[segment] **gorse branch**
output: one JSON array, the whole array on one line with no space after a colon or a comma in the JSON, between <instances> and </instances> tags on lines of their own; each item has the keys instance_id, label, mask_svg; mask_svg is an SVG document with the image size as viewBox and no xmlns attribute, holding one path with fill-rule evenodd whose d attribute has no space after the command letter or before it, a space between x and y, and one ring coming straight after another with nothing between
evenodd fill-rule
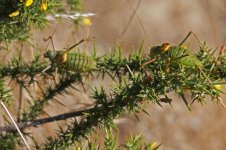
<instances>
[{"instance_id":1,"label":"gorse branch","mask_svg":"<svg viewBox=\"0 0 226 150\"><path fill-rule=\"evenodd\" d=\"M14 131L16 126L23 131L19 133L29 149L29 147L22 135L30 135L26 132L26 128L40 126L46 123L69 119L74 119L66 125L64 129L60 126L54 137L48 137L44 143L37 144L37 139L33 139L36 149L69 149L74 146L79 149L82 142L87 139L88 143L81 148L88 149L98 149L102 146L106 149L139 149L154 150L158 149L160 145L155 142L150 142L150 144L144 144L140 135L128 139L126 143L118 146L117 139L112 131L116 126L113 120L130 113L137 115L140 111L147 113L144 108L146 104L150 102L162 106L162 103L169 103L171 106L175 101L170 97L169 92L176 94L184 103L187 108L191 111L191 104L195 102L205 103L207 100L220 102L224 105L221 98L221 86L226 83L226 59L225 46L221 48L219 52L209 49L206 44L201 42L193 32L189 32L185 39L178 45L173 46L168 43L152 47L149 52L142 54L142 45L138 52L133 52L127 57L123 57L122 48L119 46L107 54L101 56L97 56L96 51L91 55L79 51L73 52L71 51L86 39L83 39L66 50L58 51L48 50L42 54L37 55L33 60L27 63L23 62L22 57L17 58L13 58L5 65L1 63L0 70L0 102L6 104L16 104L17 119L14 123L13 115L9 115L13 121L14 125L0 125L0 149L16 149L20 146L22 147L18 132ZM11 41L26 41L29 37L32 28L44 28L49 22L59 19L72 19L78 25L82 17L87 27L92 24L88 17L96 14L90 13L80 13L84 4L79 0L67 0L63 1L57 0L0 0L0 42L6 45L7 49ZM79 83L86 92L86 85L92 88L91 94L86 93L93 101L92 106L81 109L71 112L39 119L50 102L56 102L61 105L65 105L65 101L55 98L61 94L68 94L69 88L80 91L76 87ZM9 79L15 81L20 87L20 93L25 89L30 101L26 101L26 108L22 108L22 101L27 100L20 95L19 104L17 108L17 97L13 102L12 91L5 83ZM89 140L89 134L98 127L106 131L103 146L96 143L97 137L94 142ZM107 90L100 86L92 86L91 82L101 77L105 80L106 76L110 77L114 82L114 86ZM201 46L193 55L190 49L184 45L185 41L193 34ZM188 98L184 93L185 90L190 92L191 103ZM131 18L136 14L136 10L132 9L134 13Z\"/></svg>"},{"instance_id":2,"label":"gorse branch","mask_svg":"<svg viewBox=\"0 0 226 150\"><path fill-rule=\"evenodd\" d=\"M56 121L69 119L73 117L75 117L82 116L83 114L92 112L95 110L92 108L88 109L86 109L78 111L71 112L58 115L45 118L33 120L24 122L18 123L17 124L19 128L19 129L23 129L33 126L33 127L47 123L51 122L55 122ZM0 128L0 132L5 131L10 132L16 130L15 126L11 125L7 126L1 126Z\"/></svg>"},{"instance_id":3,"label":"gorse branch","mask_svg":"<svg viewBox=\"0 0 226 150\"><path fill-rule=\"evenodd\" d=\"M101 90L94 89L93 99L96 101L96 110L92 113L86 113L78 124L77 122L69 126L67 130L59 132L58 138L49 138L49 142L45 143L45 149L57 148L62 149L69 146L64 143L70 143L75 140L79 140L81 136L84 137L96 126L101 126L102 124L106 126L112 126L113 119L115 119L128 112L126 111L135 113L141 111L144 100L148 100L161 106L162 99L158 96L164 95L166 100L170 100L167 95L167 91L173 91L180 96L188 108L190 109L189 103L183 93L184 89L189 89L193 100L204 101L206 96L208 95L214 99L218 100L221 93L222 93L214 84L216 81L216 70L221 70L221 65L216 66L216 68L212 69L202 63L206 58L210 62L211 66L216 63L213 55L203 50L204 47L201 47L199 53L191 56L187 54L187 48L179 47L170 47L169 51L161 52L162 47L154 47L151 51L149 58L151 60L156 59L150 63L146 63L145 68L139 68L139 70L131 69L125 62L123 66L121 62L122 58L118 57L112 61L111 65L115 63L121 65L125 72L126 69L129 75L122 85L122 82L113 90L108 95L102 87ZM201 60L197 59L204 54L209 56ZM225 76L223 78L217 80L224 80ZM115 71L119 68L115 67ZM225 56L222 55L224 60ZM137 60L139 62L143 61ZM127 67L127 69L123 67Z\"/></svg>"},{"instance_id":4,"label":"gorse branch","mask_svg":"<svg viewBox=\"0 0 226 150\"><path fill-rule=\"evenodd\" d=\"M16 40L23 41L27 40L30 35L29 32L32 27L35 27L42 28L46 26L49 20L47 20L46 16L47 14L51 14L53 15L57 13L61 12L67 8L69 13L73 13L76 11L81 11L82 5L82 3L78 0L67 0L65 4L63 1L57 0L42 0L38 1L34 0L14 0L10 1L6 0L1 0L0 3L0 37L0 41L9 42L13 40ZM77 19L77 23L79 22Z\"/></svg>"},{"instance_id":5,"label":"gorse branch","mask_svg":"<svg viewBox=\"0 0 226 150\"><path fill-rule=\"evenodd\" d=\"M67 149L72 143L86 137L95 127L100 127L104 126L109 128L114 126L113 120L118 118L128 113L136 113L140 111L145 111L143 107L146 102L151 102L159 105L163 102L172 103L172 99L168 95L169 90L181 97L187 107L190 109L190 105L184 94L184 90L189 90L191 93L191 98L195 101L204 102L209 95L214 100L219 100L222 92L215 86L225 82L225 77L226 55L222 52L216 57L205 46L200 46L200 50L195 54L189 54L188 48L181 46L170 46L166 43L161 46L157 46L150 49L150 52L143 56L140 51L137 53L132 53L128 58L122 57L121 49L119 48L109 54L98 56L94 55L90 56L84 53L78 52L72 52L68 53L64 51L49 51L45 53L45 60L41 59L41 56L37 57L30 63L23 63L21 59L14 59L7 65L1 67L0 74L2 78L9 77L13 79L17 79L19 84L23 83L23 87L29 88L30 84L41 82L40 80L50 80L51 84L43 86L42 93L42 98L37 99L33 98L34 102L23 114L22 122L18 124L22 129L34 125L40 125L43 123L80 116L81 120L79 122L75 121L68 125L67 130L60 130L56 138L50 137L43 146L37 145L37 148L46 149ZM107 73L115 82L115 87L108 92L99 87L93 87L92 99L96 102L92 108L48 118L33 120L44 111L43 109L55 96L66 92L67 88L71 87L75 84L84 84L90 79L96 79L101 74L103 79ZM5 131L13 129L9 126L9 128L5 127ZM58 81L55 79L58 75ZM23 75L25 77L20 79ZM56 74L56 68L58 71Z\"/></svg>"},{"instance_id":6,"label":"gorse branch","mask_svg":"<svg viewBox=\"0 0 226 150\"><path fill-rule=\"evenodd\" d=\"M42 112L43 112L43 108L47 105L50 100L54 100L54 96L55 96L62 93L66 91L67 88L72 87L73 87L73 84L77 83L75 82L82 83L80 74L75 74L63 80L60 80L60 84L59 82L53 89L51 85L48 89L47 89L45 93L43 93L43 98L35 101L34 105L32 106L31 107L28 111L24 112L23 116L23 120L26 121L32 119L33 119L39 115L41 111Z\"/></svg>"}]
</instances>

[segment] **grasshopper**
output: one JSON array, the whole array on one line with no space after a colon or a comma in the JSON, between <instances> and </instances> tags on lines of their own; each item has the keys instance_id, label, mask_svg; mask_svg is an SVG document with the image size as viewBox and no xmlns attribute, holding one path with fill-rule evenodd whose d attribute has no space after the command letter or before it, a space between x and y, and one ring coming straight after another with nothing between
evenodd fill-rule
<instances>
[{"instance_id":1,"label":"grasshopper","mask_svg":"<svg viewBox=\"0 0 226 150\"><path fill-rule=\"evenodd\" d=\"M198 38L193 32L189 32L183 41L177 45L173 46L172 46L168 43L163 43L162 45L153 47L150 50L150 54L149 52L150 58L150 60L146 62L141 66L145 67L144 66L156 61L163 60L164 65L165 64L166 74L169 73L170 70L177 69L188 68L195 69L197 68L200 72L206 79L210 86L213 86L213 84L210 80L206 74L202 69L203 65L201 61L194 55L190 54L187 48L188 47L183 46L184 42L193 34L205 51L208 53L203 45ZM164 94L166 98L165 97L164 102L166 99L169 100L169 98L167 98L167 87L165 87L164 91L163 95ZM187 101L186 101L184 96L183 93L180 93L180 95L183 99L185 103L188 107L189 108ZM164 69L160 67L160 71L162 69Z\"/></svg>"},{"instance_id":2,"label":"grasshopper","mask_svg":"<svg viewBox=\"0 0 226 150\"><path fill-rule=\"evenodd\" d=\"M67 49L68 50L62 51L54 51L48 50L44 55L44 57L49 59L51 63L51 67L65 69L70 71L81 72L90 71L96 69L96 63L92 57L90 56L88 56L83 53L77 52L79 53L70 53L71 50L86 40L84 38L77 43Z\"/></svg>"},{"instance_id":3,"label":"grasshopper","mask_svg":"<svg viewBox=\"0 0 226 150\"><path fill-rule=\"evenodd\" d=\"M152 59L142 65L143 67L148 64L157 60L158 59L164 59L168 61L168 65L170 65L173 67L177 67L180 65L187 67L194 67L198 66L201 67L202 65L201 61L197 59L194 55L189 54L187 47L183 46L184 43L188 38L191 34L193 34L199 42L201 44L200 40L198 38L193 32L189 32L187 36L185 38L179 45L173 46L172 46L168 43L164 43L160 46L156 46L151 48L150 51L150 56Z\"/></svg>"}]
</instances>

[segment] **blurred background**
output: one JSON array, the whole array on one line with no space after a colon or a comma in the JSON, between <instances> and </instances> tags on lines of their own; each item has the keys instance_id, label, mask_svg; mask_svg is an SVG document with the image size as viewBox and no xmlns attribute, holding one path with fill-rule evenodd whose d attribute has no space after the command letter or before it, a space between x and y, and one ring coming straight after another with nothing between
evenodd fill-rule
<instances>
[{"instance_id":1,"label":"blurred background","mask_svg":"<svg viewBox=\"0 0 226 150\"><path fill-rule=\"evenodd\" d=\"M172 45L180 43L191 30L199 37L202 42L206 41L209 47L215 49L226 43L226 0L163 0L98 0L92 1L88 0L84 0L85 12L97 13L95 17L91 17L92 25L88 27L87 26L75 27L72 20L53 21L48 27L42 31L33 30L33 41L40 51L44 51L48 48L52 47L42 39L52 35L55 49L62 49L68 45L68 43L73 44L83 38L89 37L95 37L96 45L99 54L107 53L117 45L121 45L125 57L135 49L139 48L143 40L144 42L144 53L149 51L149 47L156 45L160 45L165 42L169 42ZM214 149L223 150L226 146L226 110L218 103L214 103L207 99L206 104L202 105L196 102L191 106L192 111L188 110L181 99L172 94L170 96L173 100L172 107L166 104L161 107L150 103L145 109L151 114L149 116L143 113L139 113L139 121L133 115L125 117L116 121L120 130L119 141L121 143L132 134L142 133L145 141L149 142L153 140L161 143L163 149L172 150L178 149L187 150ZM69 108L58 106L51 106L45 110L51 109L48 115L53 115L78 109L86 105L93 104L86 93L73 92L73 95L67 95L61 96L57 99L64 99ZM32 131L40 140L44 133L52 134L55 132L53 128L59 126L55 123L51 123L38 128L33 128ZM198 41L192 36L186 41L186 45L194 52L199 45ZM35 50L23 44L23 55L28 55L33 56ZM98 86L102 85L109 89L112 84L110 79L104 82L98 81L92 83ZM82 46L84 50L91 52L93 46L92 42L85 42ZM222 94L223 102L226 103L226 97Z\"/></svg>"}]
</instances>

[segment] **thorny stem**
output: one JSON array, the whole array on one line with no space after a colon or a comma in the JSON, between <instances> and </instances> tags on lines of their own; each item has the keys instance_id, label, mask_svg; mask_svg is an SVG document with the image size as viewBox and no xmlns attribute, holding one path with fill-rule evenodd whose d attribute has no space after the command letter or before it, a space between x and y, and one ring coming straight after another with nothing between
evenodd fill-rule
<instances>
[{"instance_id":1,"label":"thorny stem","mask_svg":"<svg viewBox=\"0 0 226 150\"><path fill-rule=\"evenodd\" d=\"M74 117L81 116L85 113L90 113L94 111L94 109L92 108L88 108L90 109L87 109L71 112L58 115L50 117L40 119L32 120L24 122L21 122L17 123L17 125L19 129L23 129L33 126L37 126L43 124L49 123L50 122L64 120ZM12 125L7 125L9 126L0 126L0 132L5 131L10 132L16 130L16 127Z\"/></svg>"}]
</instances>

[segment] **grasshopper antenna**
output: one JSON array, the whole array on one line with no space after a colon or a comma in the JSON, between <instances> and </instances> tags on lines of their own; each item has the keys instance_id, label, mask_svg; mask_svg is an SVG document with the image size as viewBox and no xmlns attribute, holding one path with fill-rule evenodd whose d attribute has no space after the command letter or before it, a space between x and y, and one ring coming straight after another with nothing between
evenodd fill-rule
<instances>
[{"instance_id":1,"label":"grasshopper antenna","mask_svg":"<svg viewBox=\"0 0 226 150\"><path fill-rule=\"evenodd\" d=\"M135 15L136 17L137 18L139 23L141 27L143 32L144 32L145 38L148 39L148 37L145 29L142 23L140 18L137 14L137 9L139 8L141 1L141 0L138 1L136 8L133 7L129 0L126 0L129 5L133 11L133 13L130 18L125 29L123 30L120 36L121 38L123 36L132 20Z\"/></svg>"},{"instance_id":2,"label":"grasshopper antenna","mask_svg":"<svg viewBox=\"0 0 226 150\"><path fill-rule=\"evenodd\" d=\"M78 42L72 46L68 48L65 52L67 52L71 51L71 50L79 45L85 41L87 40L83 38L83 39Z\"/></svg>"},{"instance_id":3,"label":"grasshopper antenna","mask_svg":"<svg viewBox=\"0 0 226 150\"><path fill-rule=\"evenodd\" d=\"M89 41L90 39L91 38L84 38L82 39L78 42L72 46L70 47L65 51L66 53L70 51L74 48L81 44L82 43L86 41ZM91 39L92 40L95 38L93 37Z\"/></svg>"},{"instance_id":4,"label":"grasshopper antenna","mask_svg":"<svg viewBox=\"0 0 226 150\"><path fill-rule=\"evenodd\" d=\"M53 31L52 35L47 38L43 38L44 41L46 41L50 40L54 51L56 51L53 40L54 33L55 34L60 22L60 20L58 20L58 22L56 26ZM48 44L46 50L48 48L49 44L48 42Z\"/></svg>"},{"instance_id":5,"label":"grasshopper antenna","mask_svg":"<svg viewBox=\"0 0 226 150\"><path fill-rule=\"evenodd\" d=\"M140 7L141 1L139 0L137 3L136 8L133 9L131 6L131 4L129 4L130 6L133 10L133 12L128 21L125 27L122 31L120 35L120 38L125 34L129 26L136 14L137 9ZM127 2L128 4L129 2L130 1L126 0Z\"/></svg>"},{"instance_id":6,"label":"grasshopper antenna","mask_svg":"<svg viewBox=\"0 0 226 150\"><path fill-rule=\"evenodd\" d=\"M53 38L54 37L50 36L47 38L43 38L44 41L46 41L50 40L54 51L56 51L53 40ZM49 44L48 43L48 45L49 45ZM48 46L47 45L47 47L48 47Z\"/></svg>"}]
</instances>

